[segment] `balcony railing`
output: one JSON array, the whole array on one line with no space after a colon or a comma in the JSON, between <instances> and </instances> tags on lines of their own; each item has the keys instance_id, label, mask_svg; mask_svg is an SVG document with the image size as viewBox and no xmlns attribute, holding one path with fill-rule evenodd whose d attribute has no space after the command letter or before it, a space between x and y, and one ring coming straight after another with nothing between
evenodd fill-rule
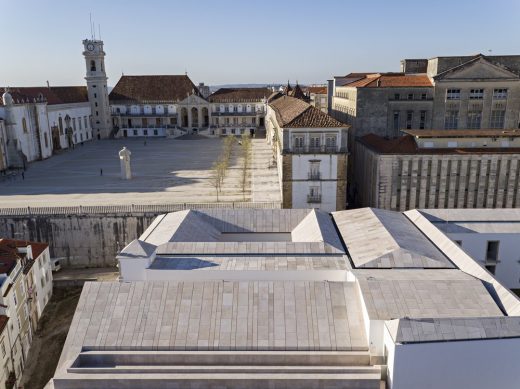
<instances>
[{"instance_id":1,"label":"balcony railing","mask_svg":"<svg viewBox=\"0 0 520 389\"><path fill-rule=\"evenodd\" d=\"M308 179L311 180L320 180L321 176L320 172L309 172L308 175Z\"/></svg>"},{"instance_id":2,"label":"balcony railing","mask_svg":"<svg viewBox=\"0 0 520 389\"><path fill-rule=\"evenodd\" d=\"M338 148L338 146L305 146L301 147L293 147L293 148L289 150L285 150L283 151L288 151L294 153L335 153L347 151L341 148Z\"/></svg>"},{"instance_id":3,"label":"balcony railing","mask_svg":"<svg viewBox=\"0 0 520 389\"><path fill-rule=\"evenodd\" d=\"M117 110L112 110L112 115L124 117L177 117L177 113L171 113L167 111L159 112L154 111L153 109L152 112L143 113L145 112L117 112Z\"/></svg>"},{"instance_id":4,"label":"balcony railing","mask_svg":"<svg viewBox=\"0 0 520 389\"><path fill-rule=\"evenodd\" d=\"M307 197L307 203L321 203L321 195L308 194Z\"/></svg>"},{"instance_id":5,"label":"balcony railing","mask_svg":"<svg viewBox=\"0 0 520 389\"><path fill-rule=\"evenodd\" d=\"M260 115L265 113L265 111L251 111L249 112L245 111L239 112L231 111L233 112L223 111L216 111L211 113L211 115L216 117L223 116L253 116Z\"/></svg>"}]
</instances>

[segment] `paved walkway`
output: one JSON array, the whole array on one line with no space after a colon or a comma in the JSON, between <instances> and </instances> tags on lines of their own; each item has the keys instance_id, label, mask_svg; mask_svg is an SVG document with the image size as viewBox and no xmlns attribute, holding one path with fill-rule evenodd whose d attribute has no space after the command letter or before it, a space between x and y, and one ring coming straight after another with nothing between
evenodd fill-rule
<instances>
[{"instance_id":1,"label":"paved walkway","mask_svg":"<svg viewBox=\"0 0 520 389\"><path fill-rule=\"evenodd\" d=\"M57 272L53 273L53 281L67 281L86 280L109 281L117 281L119 276L119 270L116 268L70 268L66 269L63 269Z\"/></svg>"},{"instance_id":2,"label":"paved walkway","mask_svg":"<svg viewBox=\"0 0 520 389\"><path fill-rule=\"evenodd\" d=\"M252 139L253 144L252 177L252 201L255 202L274 201L281 202L281 197L279 180L277 166L269 167L272 160L272 150L270 145L268 145L265 138Z\"/></svg>"},{"instance_id":3,"label":"paved walkway","mask_svg":"<svg viewBox=\"0 0 520 389\"><path fill-rule=\"evenodd\" d=\"M24 181L21 176L14 179L0 182L0 207L104 205L161 204L193 202L199 203L216 202L215 190L210 181L212 164L216 161L222 148L222 140L217 138L183 140L159 139L148 139L146 145L142 139L125 139L85 142L85 146L78 146L73 150L67 151L43 161L31 163L25 174ZM219 198L221 202L251 201L249 187L245 199L242 192L240 182L242 161L238 145L234 145L235 151ZM133 179L129 180L121 180L118 152L124 145L132 152L131 163ZM268 179L262 178L266 173L257 174L256 201L270 201L272 188ZM267 156L264 162L262 150L261 161L256 164L269 174L275 173L273 169L267 170ZM264 197L261 192L265 190L268 192Z\"/></svg>"}]
</instances>

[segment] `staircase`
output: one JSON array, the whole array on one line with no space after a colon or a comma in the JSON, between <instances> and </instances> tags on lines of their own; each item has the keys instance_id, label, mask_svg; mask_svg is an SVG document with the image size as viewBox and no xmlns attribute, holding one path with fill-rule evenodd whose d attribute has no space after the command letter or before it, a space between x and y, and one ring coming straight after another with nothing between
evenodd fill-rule
<instances>
[{"instance_id":1,"label":"staircase","mask_svg":"<svg viewBox=\"0 0 520 389\"><path fill-rule=\"evenodd\" d=\"M381 371L380 366L370 366L370 354L365 351L330 352L308 351L187 351L83 351L66 373L57 374L54 379L54 389L84 389L96 387L105 387L113 389L132 389L142 388L151 389L167 387L236 389L253 388L287 389L291 388L306 389L327 387L334 388L380 389Z\"/></svg>"}]
</instances>

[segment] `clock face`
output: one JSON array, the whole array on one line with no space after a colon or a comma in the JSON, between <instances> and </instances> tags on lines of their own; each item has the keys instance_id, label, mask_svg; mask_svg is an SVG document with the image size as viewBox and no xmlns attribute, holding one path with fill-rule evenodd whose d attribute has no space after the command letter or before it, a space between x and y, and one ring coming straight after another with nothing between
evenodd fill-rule
<instances>
[{"instance_id":1,"label":"clock face","mask_svg":"<svg viewBox=\"0 0 520 389\"><path fill-rule=\"evenodd\" d=\"M88 44L87 46L87 50L92 51L94 50L94 45L92 44Z\"/></svg>"}]
</instances>

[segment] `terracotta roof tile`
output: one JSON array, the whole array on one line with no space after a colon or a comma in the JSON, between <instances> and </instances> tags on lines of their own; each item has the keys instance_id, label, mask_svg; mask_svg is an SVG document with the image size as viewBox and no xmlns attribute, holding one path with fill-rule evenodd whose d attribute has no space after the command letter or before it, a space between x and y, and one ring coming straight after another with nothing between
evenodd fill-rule
<instances>
[{"instance_id":1,"label":"terracotta roof tile","mask_svg":"<svg viewBox=\"0 0 520 389\"><path fill-rule=\"evenodd\" d=\"M57 87L9 87L9 91L15 102L22 101L34 102L35 98L37 101L41 96L46 101L48 105L66 104L88 102L88 95L86 86L59 86ZM6 87L0 87L0 96L5 92ZM0 100L0 105L4 105L1 99Z\"/></svg>"},{"instance_id":2,"label":"terracotta roof tile","mask_svg":"<svg viewBox=\"0 0 520 389\"><path fill-rule=\"evenodd\" d=\"M277 120L280 126L286 128L328 128L337 127L348 128L349 126L338 121L325 113L302 100L288 96L283 96L271 102L269 105L275 112Z\"/></svg>"},{"instance_id":3,"label":"terracotta roof tile","mask_svg":"<svg viewBox=\"0 0 520 389\"><path fill-rule=\"evenodd\" d=\"M374 74L367 74L355 81L345 84L344 86L361 88L364 87L377 87L381 88L390 87L433 87L432 82L426 74L416 74L392 73L376 73Z\"/></svg>"},{"instance_id":4,"label":"terracotta roof tile","mask_svg":"<svg viewBox=\"0 0 520 389\"><path fill-rule=\"evenodd\" d=\"M30 244L32 251L33 255L33 259L38 258L48 246L48 244L44 243L27 241L23 240L5 239L0 239L0 274L8 273L16 266L16 262L22 258L22 254L18 254L17 248L25 247Z\"/></svg>"},{"instance_id":5,"label":"terracotta roof tile","mask_svg":"<svg viewBox=\"0 0 520 389\"><path fill-rule=\"evenodd\" d=\"M327 86L310 86L305 88L307 93L322 94L327 94Z\"/></svg>"},{"instance_id":6,"label":"terracotta roof tile","mask_svg":"<svg viewBox=\"0 0 520 389\"><path fill-rule=\"evenodd\" d=\"M380 154L423 154L427 155L432 154L516 154L520 153L520 148L433 148L419 148L413 136L407 135L394 139L387 139L374 134L367 134L357 139L357 141L374 151Z\"/></svg>"},{"instance_id":7,"label":"terracotta roof tile","mask_svg":"<svg viewBox=\"0 0 520 389\"><path fill-rule=\"evenodd\" d=\"M140 76L122 76L108 97L110 101L126 101L143 103L150 102L177 102L183 100L189 95L193 94L201 96L199 91L187 75L144 75Z\"/></svg>"},{"instance_id":8,"label":"terracotta roof tile","mask_svg":"<svg viewBox=\"0 0 520 389\"><path fill-rule=\"evenodd\" d=\"M273 93L269 88L221 88L215 92L208 97L209 102L255 102L268 97Z\"/></svg>"}]
</instances>

